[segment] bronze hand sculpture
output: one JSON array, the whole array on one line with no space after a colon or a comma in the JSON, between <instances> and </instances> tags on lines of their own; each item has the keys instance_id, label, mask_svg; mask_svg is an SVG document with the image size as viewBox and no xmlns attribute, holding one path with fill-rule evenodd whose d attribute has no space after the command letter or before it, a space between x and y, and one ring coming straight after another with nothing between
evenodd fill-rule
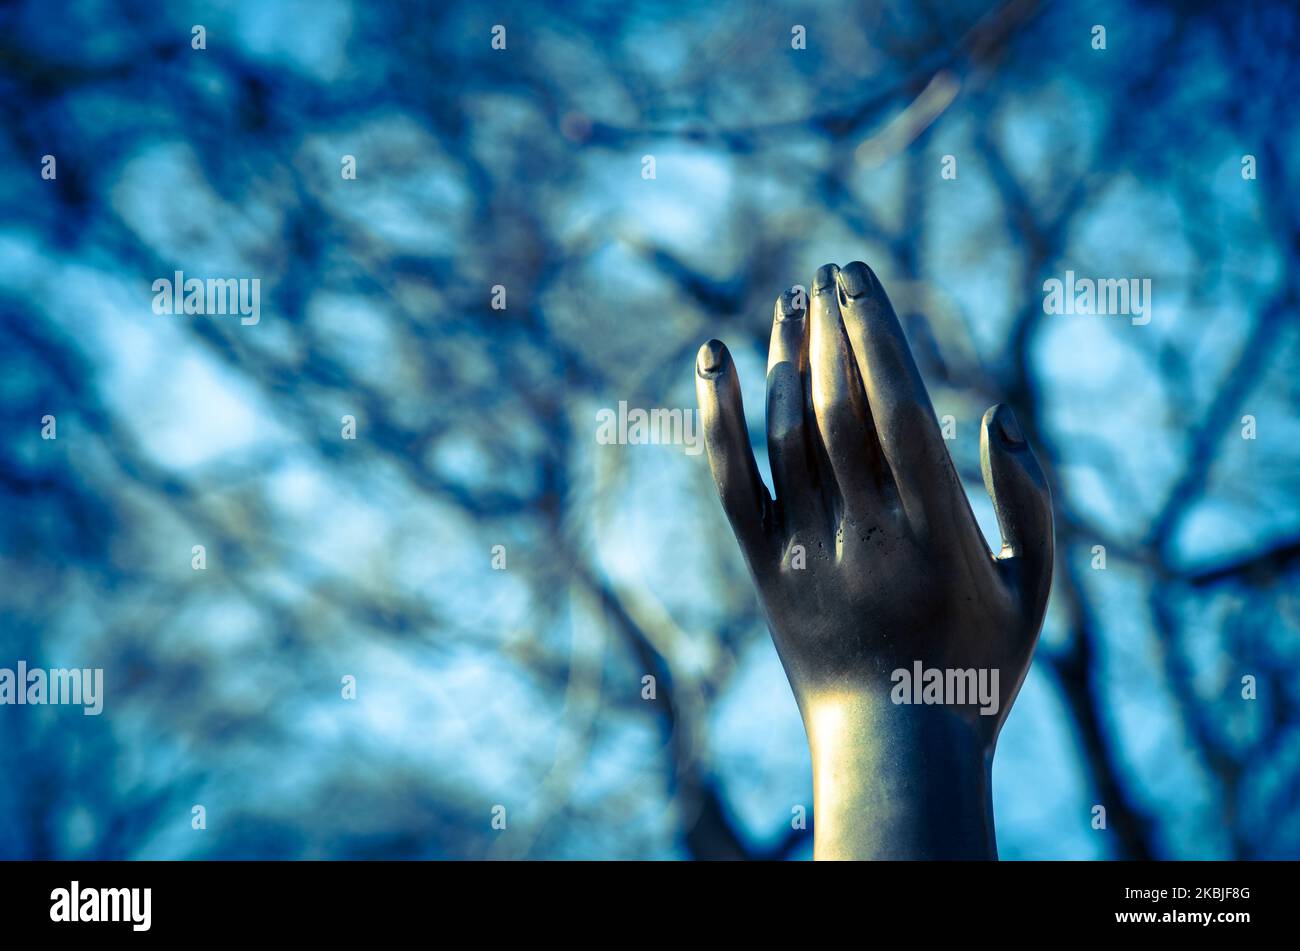
<instances>
[{"instance_id":1,"label":"bronze hand sculpture","mask_svg":"<svg viewBox=\"0 0 1300 951\"><path fill-rule=\"evenodd\" d=\"M697 355L697 392L708 456L721 499L749 567L809 737L814 771L815 858L997 858L991 795L991 766L997 736L1026 673L1046 609L1053 559L1051 503L1046 481L1009 408L996 405L984 415L981 436L982 470L1004 541L999 556L989 553L947 450L923 382L885 290L865 263L819 268L806 307L794 288L777 300L767 373L768 448L776 500L768 496L748 441L737 371L723 343L710 340Z\"/></svg>"}]
</instances>

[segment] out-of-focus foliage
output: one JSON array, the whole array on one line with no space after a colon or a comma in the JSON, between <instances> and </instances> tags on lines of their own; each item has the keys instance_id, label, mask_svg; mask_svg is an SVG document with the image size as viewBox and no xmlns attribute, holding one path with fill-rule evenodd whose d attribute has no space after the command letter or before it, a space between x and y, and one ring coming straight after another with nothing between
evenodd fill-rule
<instances>
[{"instance_id":1,"label":"out-of-focus foliage","mask_svg":"<svg viewBox=\"0 0 1300 951\"><path fill-rule=\"evenodd\" d=\"M99 718L65 707L0 707L0 857L806 857L811 837L790 820L812 797L803 730L701 456L677 446L605 446L594 439L601 407L691 407L693 353L711 335L729 342L743 373L753 438L762 456L763 367L773 299L827 261L872 263L903 315L938 412L958 421L951 447L987 535L996 534L978 474L978 417L990 403L1009 401L1051 472L1059 563L1048 623L1030 676L1001 739L993 783L1003 857L1300 857L1300 668L1297 277L1300 273L1300 14L1289 4L1000 3L416 4L386 2L30 3L0 9L0 344L0 665L103 666L107 696ZM1152 279L1153 320L1044 315L1042 282L1070 269L1081 276ZM153 314L151 282L175 273L261 280L261 321ZM57 417L57 440L40 438L44 415ZM207 570L190 568L196 544L207 546ZM191 829L193 805L206 806L207 829ZM341 439L342 416L356 417L357 439Z\"/></svg>"}]
</instances>

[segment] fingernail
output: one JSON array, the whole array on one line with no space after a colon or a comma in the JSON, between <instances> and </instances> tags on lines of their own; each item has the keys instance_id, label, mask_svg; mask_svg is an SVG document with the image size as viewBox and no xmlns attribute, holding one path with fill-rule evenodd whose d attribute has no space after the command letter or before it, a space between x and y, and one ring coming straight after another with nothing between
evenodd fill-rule
<instances>
[{"instance_id":1,"label":"fingernail","mask_svg":"<svg viewBox=\"0 0 1300 951\"><path fill-rule=\"evenodd\" d=\"M872 272L864 263L854 261L839 271L839 284L844 294L851 299L860 297L872 288L873 280Z\"/></svg>"},{"instance_id":2,"label":"fingernail","mask_svg":"<svg viewBox=\"0 0 1300 951\"><path fill-rule=\"evenodd\" d=\"M1009 408L1004 406L998 414L998 423L1003 439L1009 446L1018 447L1025 444L1025 439L1013 412Z\"/></svg>"},{"instance_id":3,"label":"fingernail","mask_svg":"<svg viewBox=\"0 0 1300 951\"><path fill-rule=\"evenodd\" d=\"M833 264L827 264L818 269L814 281L814 294L819 295L827 292L835 286L837 275L839 270L837 266Z\"/></svg>"},{"instance_id":4,"label":"fingernail","mask_svg":"<svg viewBox=\"0 0 1300 951\"><path fill-rule=\"evenodd\" d=\"M782 321L801 318L804 314L803 308L796 306L795 297L802 294L802 288L793 288L784 292L779 298L777 320Z\"/></svg>"},{"instance_id":5,"label":"fingernail","mask_svg":"<svg viewBox=\"0 0 1300 951\"><path fill-rule=\"evenodd\" d=\"M696 358L700 373L710 373L720 369L723 361L724 348L722 343L715 339L711 339L702 346Z\"/></svg>"}]
</instances>

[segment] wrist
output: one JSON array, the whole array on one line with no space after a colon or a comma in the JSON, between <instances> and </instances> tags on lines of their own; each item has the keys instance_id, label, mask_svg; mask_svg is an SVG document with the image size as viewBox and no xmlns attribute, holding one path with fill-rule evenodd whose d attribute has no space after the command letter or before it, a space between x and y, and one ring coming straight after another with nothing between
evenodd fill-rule
<instances>
[{"instance_id":1,"label":"wrist","mask_svg":"<svg viewBox=\"0 0 1300 951\"><path fill-rule=\"evenodd\" d=\"M892 704L888 696L824 696L809 700L805 717L814 771L814 854L816 859L997 859L992 811L991 784L992 747L985 734L951 707Z\"/></svg>"}]
</instances>

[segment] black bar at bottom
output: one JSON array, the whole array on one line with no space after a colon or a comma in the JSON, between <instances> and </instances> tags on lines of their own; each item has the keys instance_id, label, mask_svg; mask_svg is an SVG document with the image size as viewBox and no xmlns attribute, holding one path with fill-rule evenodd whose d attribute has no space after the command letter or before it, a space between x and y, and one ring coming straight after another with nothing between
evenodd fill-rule
<instances>
[{"instance_id":1,"label":"black bar at bottom","mask_svg":"<svg viewBox=\"0 0 1300 951\"><path fill-rule=\"evenodd\" d=\"M902 930L930 936L949 934L972 939L1027 932L1057 937L1106 934L1185 939L1199 935L1219 941L1291 930L1296 863L947 863L837 864L511 863L0 862L0 906L6 935L31 931L92 941L112 935L130 939L282 936L296 939L425 934L433 924L446 938L464 926L496 939L513 930L536 939L560 926L568 935L615 941L617 935L696 935L702 924L733 936L776 926L827 936L845 926L862 938Z\"/></svg>"}]
</instances>

